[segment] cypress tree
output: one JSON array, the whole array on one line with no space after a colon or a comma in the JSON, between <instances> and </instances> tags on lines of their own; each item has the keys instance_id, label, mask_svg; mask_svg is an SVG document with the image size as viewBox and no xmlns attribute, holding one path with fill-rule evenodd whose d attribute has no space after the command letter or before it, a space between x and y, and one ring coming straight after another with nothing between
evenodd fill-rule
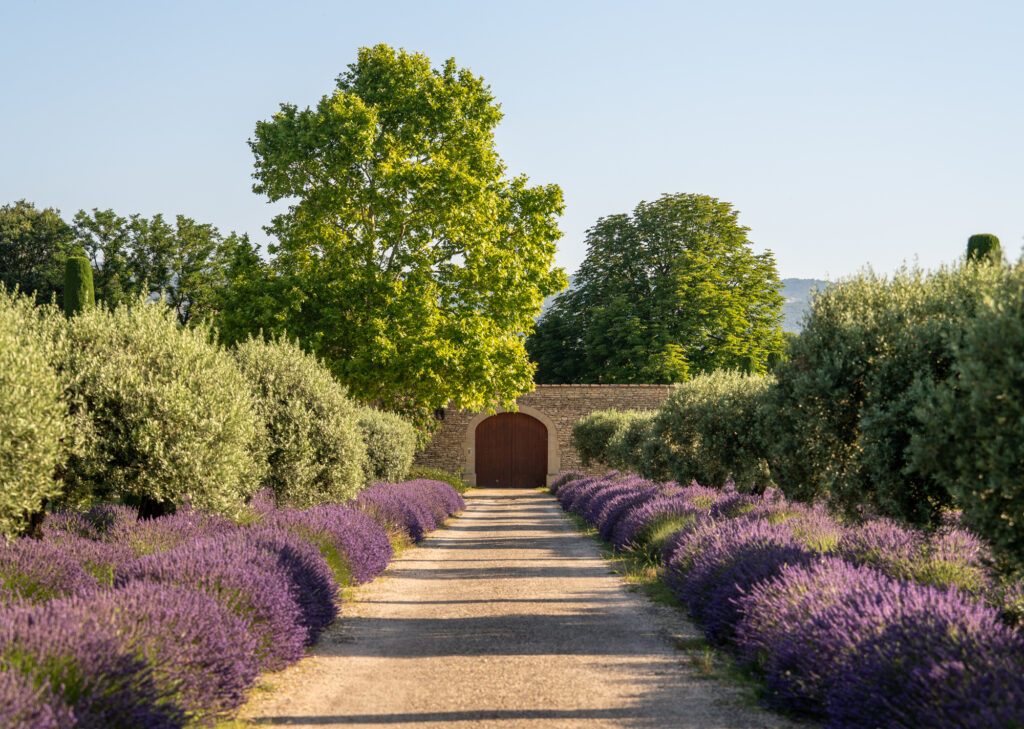
<instances>
[{"instance_id":1,"label":"cypress tree","mask_svg":"<svg viewBox=\"0 0 1024 729\"><path fill-rule=\"evenodd\" d=\"M997 236L990 234L976 234L969 237L967 248L967 257L968 261L979 261L986 260L996 263L1002 263L1002 254L1000 242Z\"/></svg>"},{"instance_id":2,"label":"cypress tree","mask_svg":"<svg viewBox=\"0 0 1024 729\"><path fill-rule=\"evenodd\" d=\"M79 256L68 257L65 266L64 289L64 310L67 315L71 316L95 304L93 278L91 266L87 258Z\"/></svg>"}]
</instances>

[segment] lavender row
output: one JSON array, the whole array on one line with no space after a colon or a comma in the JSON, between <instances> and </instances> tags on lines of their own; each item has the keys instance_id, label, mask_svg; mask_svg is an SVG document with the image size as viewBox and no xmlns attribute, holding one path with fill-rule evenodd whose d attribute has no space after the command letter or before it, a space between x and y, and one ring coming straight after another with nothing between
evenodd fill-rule
<instances>
[{"instance_id":1,"label":"lavender row","mask_svg":"<svg viewBox=\"0 0 1024 729\"><path fill-rule=\"evenodd\" d=\"M658 483L612 471L600 477L566 473L551 487L563 508L580 516L618 549L645 555L662 566L661 577L702 627L709 641L732 649L742 664L764 677L763 701L773 707L821 721L831 729L888 726L956 728L1024 726L1024 633L1006 618L1019 611L1024 591L1020 584L1001 584L987 566L992 556L976 536L952 523L931 535L881 519L846 525L824 510L790 502L771 490L761 496L673 483Z\"/></svg>"},{"instance_id":2,"label":"lavender row","mask_svg":"<svg viewBox=\"0 0 1024 729\"><path fill-rule=\"evenodd\" d=\"M276 509L267 494L254 499L245 525L208 513L191 511L145 520L129 507L102 505L83 513L60 513L47 520L43 540L22 539L0 547L0 726L43 728L84 727L176 727L207 724L241 704L262 670L277 670L295 662L337 616L339 586L368 582L383 571L393 556L394 544L417 541L466 505L451 486L430 480L374 485L347 505L326 505L305 509Z\"/></svg>"}]
</instances>

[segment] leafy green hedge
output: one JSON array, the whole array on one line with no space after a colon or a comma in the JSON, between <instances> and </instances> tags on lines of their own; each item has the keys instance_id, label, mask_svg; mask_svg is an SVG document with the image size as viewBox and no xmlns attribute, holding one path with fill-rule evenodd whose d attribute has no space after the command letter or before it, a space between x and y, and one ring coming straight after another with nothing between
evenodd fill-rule
<instances>
[{"instance_id":1,"label":"leafy green hedge","mask_svg":"<svg viewBox=\"0 0 1024 729\"><path fill-rule=\"evenodd\" d=\"M296 343L283 338L267 341L260 338L251 338L235 346L234 353L239 367L251 386L265 434L262 449L267 455L270 470L265 481L273 489L278 504L300 507L332 502L342 503L353 497L368 482L366 449L358 421L358 411L345 390L316 357L303 351Z\"/></svg>"},{"instance_id":2,"label":"leafy green hedge","mask_svg":"<svg viewBox=\"0 0 1024 729\"><path fill-rule=\"evenodd\" d=\"M902 270L889 279L865 272L828 288L816 298L802 334L792 343L789 362L779 370L775 400L768 417L775 435L769 460L777 481L792 498L825 500L853 515L864 505L914 524L936 526L953 503L950 492L937 481L930 469L920 469L907 450L912 439L928 426L919 408L924 393L942 385L952 371L957 343L983 301L994 293L1008 270L994 265L960 265L928 273L915 269Z\"/></svg>"},{"instance_id":3,"label":"leafy green hedge","mask_svg":"<svg viewBox=\"0 0 1024 729\"><path fill-rule=\"evenodd\" d=\"M0 486L0 536L17 536L29 528L33 515L40 513L47 500L59 497L63 489L54 476L65 455L63 442L68 430L67 411L61 380L52 366L52 340L40 334L41 325L60 315L49 306L37 310L28 296L8 293L0 282Z\"/></svg>"},{"instance_id":4,"label":"leafy green hedge","mask_svg":"<svg viewBox=\"0 0 1024 729\"><path fill-rule=\"evenodd\" d=\"M585 467L595 463L608 463L606 450L612 437L621 427L635 416L635 411L619 411L611 408L610 410L595 412L581 419L574 424L572 432L572 443L579 454Z\"/></svg>"},{"instance_id":5,"label":"leafy green hedge","mask_svg":"<svg viewBox=\"0 0 1024 729\"><path fill-rule=\"evenodd\" d=\"M990 541L1007 569L1024 573L1024 363L1024 270L1020 266L1008 273L996 292L979 305L971 323L955 346L951 377L940 385L926 389L914 413L925 425L913 433L909 447L911 466L946 490L955 504L963 509L966 522Z\"/></svg>"},{"instance_id":6,"label":"leafy green hedge","mask_svg":"<svg viewBox=\"0 0 1024 729\"><path fill-rule=\"evenodd\" d=\"M258 446L265 434L257 413L258 403L229 353L216 345L208 328L184 329L165 306L140 301L109 311L102 307L86 309L69 320L59 359L76 419L74 430L74 452L65 469L66 499L118 496L141 507L143 513L163 513L183 503L223 513L234 513L258 487L266 465Z\"/></svg>"},{"instance_id":7,"label":"leafy green hedge","mask_svg":"<svg viewBox=\"0 0 1024 729\"><path fill-rule=\"evenodd\" d=\"M378 481L399 482L406 478L412 465L417 443L417 432L409 421L396 414L382 411L368 407L358 408L357 420L365 446L367 454L365 469L367 481Z\"/></svg>"}]
</instances>

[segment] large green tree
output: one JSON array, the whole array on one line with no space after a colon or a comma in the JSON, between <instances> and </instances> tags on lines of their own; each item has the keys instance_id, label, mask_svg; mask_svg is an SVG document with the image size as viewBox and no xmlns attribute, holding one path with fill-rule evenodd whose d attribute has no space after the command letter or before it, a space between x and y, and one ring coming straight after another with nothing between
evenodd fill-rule
<instances>
[{"instance_id":1,"label":"large green tree","mask_svg":"<svg viewBox=\"0 0 1024 729\"><path fill-rule=\"evenodd\" d=\"M560 296L540 321L527 346L537 365L537 382L632 382L669 383L685 380L690 374L724 368L764 373L770 358L783 350L780 283L771 252L755 255L731 205L708 196L692 194L666 194L653 203L641 202L630 215L620 214L600 218L587 234L587 255L575 277L572 290Z\"/></svg>"},{"instance_id":2,"label":"large green tree","mask_svg":"<svg viewBox=\"0 0 1024 729\"><path fill-rule=\"evenodd\" d=\"M425 56L380 46L360 49L357 60L313 109L284 104L271 120L258 123L251 145L256 158L254 191L293 204L267 228L277 238L269 281L277 307L257 321L265 329L284 329L321 357L357 398L411 414L427 425L429 413L451 401L468 409L510 404L515 397L532 388L533 370L523 346L544 297L564 287L564 273L552 265L563 198L557 185L529 186L525 177L508 177L494 146L494 130L503 115L483 79L457 67L453 59L436 69Z\"/></svg>"},{"instance_id":3,"label":"large green tree","mask_svg":"<svg viewBox=\"0 0 1024 729\"><path fill-rule=\"evenodd\" d=\"M59 211L52 208L37 209L34 204L25 200L20 201L0 207L0 280L10 292L17 286L20 291L30 295L34 293L38 302L48 302L55 293L59 304L62 304L64 267L65 259L74 251L72 228L61 217Z\"/></svg>"}]
</instances>

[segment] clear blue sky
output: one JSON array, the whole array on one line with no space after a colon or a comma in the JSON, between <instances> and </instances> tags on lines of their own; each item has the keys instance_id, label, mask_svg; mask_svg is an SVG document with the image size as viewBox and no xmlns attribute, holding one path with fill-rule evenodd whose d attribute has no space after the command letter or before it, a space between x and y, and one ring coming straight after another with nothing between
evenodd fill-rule
<instances>
[{"instance_id":1,"label":"clear blue sky","mask_svg":"<svg viewBox=\"0 0 1024 729\"><path fill-rule=\"evenodd\" d=\"M705 193L735 204L757 250L773 249L782 277L841 277L867 264L888 273L906 259L930 268L957 258L971 232L994 232L1014 259L1020 254L1024 225L1024 2L1000 2L826 2L558 2L191 2L60 2L3 0L1 5L0 204L23 198L60 209L67 219L79 208L112 208L122 214L180 213L263 241L272 208L250 190L252 159L247 143L257 120L270 118L281 102L313 105L354 58L358 47L382 42L427 54L436 64L449 57L485 78L506 114L496 140L510 173L562 186L566 201L558 263L572 273L584 256L584 232L600 216L626 211L665 192Z\"/></svg>"}]
</instances>

